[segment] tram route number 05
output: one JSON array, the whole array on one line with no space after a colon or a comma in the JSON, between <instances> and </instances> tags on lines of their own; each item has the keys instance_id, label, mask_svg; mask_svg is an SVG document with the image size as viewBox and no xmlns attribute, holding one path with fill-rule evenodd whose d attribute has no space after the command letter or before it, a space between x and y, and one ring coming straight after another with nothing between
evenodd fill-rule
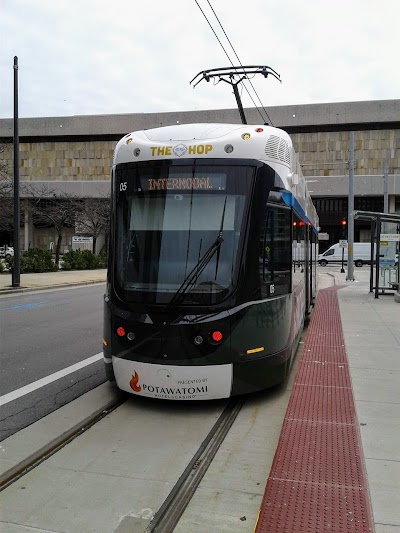
<instances>
[{"instance_id":1,"label":"tram route number 05","mask_svg":"<svg viewBox=\"0 0 400 533\"><path fill-rule=\"evenodd\" d=\"M275 292L275 288L274 284L270 284L269 289L270 294L274 294Z\"/></svg>"}]
</instances>

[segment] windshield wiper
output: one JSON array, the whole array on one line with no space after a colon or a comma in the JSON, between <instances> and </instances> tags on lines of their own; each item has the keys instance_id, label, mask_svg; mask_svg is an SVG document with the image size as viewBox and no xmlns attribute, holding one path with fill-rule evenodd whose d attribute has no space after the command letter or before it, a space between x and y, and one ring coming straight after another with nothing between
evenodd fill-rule
<instances>
[{"instance_id":1,"label":"windshield wiper","mask_svg":"<svg viewBox=\"0 0 400 533\"><path fill-rule=\"evenodd\" d=\"M209 263L216 252L218 251L216 273L218 269L220 247L224 239L222 238L223 232L223 227L225 215L227 197L226 196L221 219L220 229L217 237L188 275L183 282L167 305L168 307L175 306L179 304L183 296Z\"/></svg>"}]
</instances>

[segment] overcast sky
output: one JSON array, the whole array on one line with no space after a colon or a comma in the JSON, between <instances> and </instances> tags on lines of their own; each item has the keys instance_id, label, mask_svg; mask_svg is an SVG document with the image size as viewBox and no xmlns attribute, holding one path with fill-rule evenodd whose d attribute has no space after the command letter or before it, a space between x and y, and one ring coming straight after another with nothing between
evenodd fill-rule
<instances>
[{"instance_id":1,"label":"overcast sky","mask_svg":"<svg viewBox=\"0 0 400 533\"><path fill-rule=\"evenodd\" d=\"M236 108L236 102L230 86L222 82L216 85L202 81L194 90L188 82L201 70L232 66L194 0L0 0L0 118L13 117L13 57L19 58L19 117L32 117L177 111L228 108ZM280 74L282 83L273 78L253 77L252 83L264 107L293 104L390 99L400 99L400 0L210 0L242 64L270 66ZM238 62L206 0L198 0L234 65ZM242 95L244 107L254 106L248 94L244 89ZM259 101L249 84L248 89L257 105Z\"/></svg>"}]
</instances>

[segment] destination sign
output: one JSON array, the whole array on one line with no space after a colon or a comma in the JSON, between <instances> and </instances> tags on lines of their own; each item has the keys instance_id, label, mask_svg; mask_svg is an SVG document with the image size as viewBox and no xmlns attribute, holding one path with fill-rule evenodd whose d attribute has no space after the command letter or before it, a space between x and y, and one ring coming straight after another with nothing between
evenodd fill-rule
<instances>
[{"instance_id":1,"label":"destination sign","mask_svg":"<svg viewBox=\"0 0 400 533\"><path fill-rule=\"evenodd\" d=\"M145 178L141 178L141 182L142 190L147 191L158 191L173 190L177 191L194 190L225 190L226 186L226 177L223 173L216 175L203 175L191 177Z\"/></svg>"},{"instance_id":2,"label":"destination sign","mask_svg":"<svg viewBox=\"0 0 400 533\"><path fill-rule=\"evenodd\" d=\"M218 169L215 171L209 167L201 169L194 169L190 167L183 166L178 169L174 168L160 169L152 169L148 168L141 170L134 175L128 170L119 171L119 183L117 186L119 193L123 193L128 195L139 192L173 191L177 192L192 191L226 191L227 173Z\"/></svg>"}]
</instances>

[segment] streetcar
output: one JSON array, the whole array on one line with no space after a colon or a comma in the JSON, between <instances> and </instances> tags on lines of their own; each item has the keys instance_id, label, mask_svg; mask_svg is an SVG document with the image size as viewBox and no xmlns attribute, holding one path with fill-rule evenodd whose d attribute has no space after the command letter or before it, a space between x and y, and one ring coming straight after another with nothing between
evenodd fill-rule
<instances>
[{"instance_id":1,"label":"streetcar","mask_svg":"<svg viewBox=\"0 0 400 533\"><path fill-rule=\"evenodd\" d=\"M256 392L282 382L289 373L305 320L311 309L317 288L316 268L318 257L318 218L306 186L290 136L284 131L267 125L203 124L198 123L163 127L129 133L118 142L114 154L112 169L112 201L108 271L104 307L104 359L107 378L123 390L139 396L175 400L202 400L222 398Z\"/></svg>"}]
</instances>

